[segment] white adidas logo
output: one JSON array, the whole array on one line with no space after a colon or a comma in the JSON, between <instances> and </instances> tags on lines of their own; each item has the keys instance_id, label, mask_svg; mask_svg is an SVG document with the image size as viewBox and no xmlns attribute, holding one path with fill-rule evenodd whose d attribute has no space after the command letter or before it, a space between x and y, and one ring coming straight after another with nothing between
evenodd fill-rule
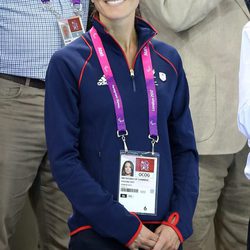
<instances>
[{"instance_id":1,"label":"white adidas logo","mask_svg":"<svg viewBox=\"0 0 250 250\"><path fill-rule=\"evenodd\" d=\"M105 77L105 75L104 75L98 80L97 84L98 86L102 86L107 85L107 81Z\"/></svg>"}]
</instances>

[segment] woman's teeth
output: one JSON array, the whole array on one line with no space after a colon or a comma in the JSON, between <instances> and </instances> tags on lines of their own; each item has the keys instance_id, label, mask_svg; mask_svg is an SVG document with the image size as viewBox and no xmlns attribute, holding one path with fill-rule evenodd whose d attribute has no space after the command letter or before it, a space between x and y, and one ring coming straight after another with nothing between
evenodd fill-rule
<instances>
[{"instance_id":1,"label":"woman's teeth","mask_svg":"<svg viewBox=\"0 0 250 250\"><path fill-rule=\"evenodd\" d=\"M106 0L108 1L104 1L108 4L113 5L117 5L122 3L123 2L125 1L123 0Z\"/></svg>"}]
</instances>

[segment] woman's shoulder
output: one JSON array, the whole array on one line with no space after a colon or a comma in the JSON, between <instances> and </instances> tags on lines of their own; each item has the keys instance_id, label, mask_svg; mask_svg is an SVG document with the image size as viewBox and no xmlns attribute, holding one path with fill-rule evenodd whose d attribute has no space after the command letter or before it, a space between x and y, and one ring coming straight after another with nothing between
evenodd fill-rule
<instances>
[{"instance_id":1,"label":"woman's shoulder","mask_svg":"<svg viewBox=\"0 0 250 250\"><path fill-rule=\"evenodd\" d=\"M70 56L72 57L78 54L84 55L86 53L88 54L92 49L90 45L89 46L89 41L88 34L83 34L83 35L79 37L75 40L69 44L56 51L55 54L57 57L61 57Z\"/></svg>"},{"instance_id":2,"label":"woman's shoulder","mask_svg":"<svg viewBox=\"0 0 250 250\"><path fill-rule=\"evenodd\" d=\"M165 58L167 62L168 61L171 62L175 67L176 69L178 66L181 62L181 58L177 50L172 46L166 43L156 39L152 39L151 42L152 49L161 57Z\"/></svg>"},{"instance_id":3,"label":"woman's shoulder","mask_svg":"<svg viewBox=\"0 0 250 250\"><path fill-rule=\"evenodd\" d=\"M164 53L162 54L167 55L173 57L179 57L179 53L177 52L176 48L175 48L172 46L164 42L157 39L153 39L152 38L151 43L154 49L158 51L159 52Z\"/></svg>"},{"instance_id":4,"label":"woman's shoulder","mask_svg":"<svg viewBox=\"0 0 250 250\"><path fill-rule=\"evenodd\" d=\"M83 35L75 40L69 44L60 49L54 53L51 59L53 61L61 61L65 62L74 61L75 64L77 64L77 62L81 62L81 63L87 60L92 53L92 49L89 43L88 35L86 34Z\"/></svg>"}]
</instances>

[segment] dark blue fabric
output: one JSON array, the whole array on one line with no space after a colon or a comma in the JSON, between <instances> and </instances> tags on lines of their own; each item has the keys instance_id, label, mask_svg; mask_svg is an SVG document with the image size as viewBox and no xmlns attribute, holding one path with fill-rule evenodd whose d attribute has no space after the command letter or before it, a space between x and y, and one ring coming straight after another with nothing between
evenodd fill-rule
<instances>
[{"instance_id":1,"label":"dark blue fabric","mask_svg":"<svg viewBox=\"0 0 250 250\"><path fill-rule=\"evenodd\" d=\"M114 239L110 238L106 238L102 237L96 233L92 230L84 230L71 237L69 246L69 250L120 250L127 250L129 249Z\"/></svg>"},{"instance_id":2,"label":"dark blue fabric","mask_svg":"<svg viewBox=\"0 0 250 250\"><path fill-rule=\"evenodd\" d=\"M69 250L127 250L129 249L114 239L110 238L106 238L102 237L98 234L92 230L84 230L71 237L69 245ZM148 228L152 231L156 230L157 225L147 225ZM182 246L180 246L178 250L182 250Z\"/></svg>"},{"instance_id":3,"label":"dark blue fabric","mask_svg":"<svg viewBox=\"0 0 250 250\"><path fill-rule=\"evenodd\" d=\"M245 2L250 13L250 0L245 0Z\"/></svg>"},{"instance_id":4,"label":"dark blue fabric","mask_svg":"<svg viewBox=\"0 0 250 250\"><path fill-rule=\"evenodd\" d=\"M198 195L198 157L189 107L189 95L187 82L180 57L174 48L151 38L157 33L141 19L137 19L136 24L138 39L139 51L133 66L135 74L134 79L131 78L129 65L120 46L97 19L93 24L102 39L114 76L122 98L127 128L129 133L127 143L129 149L147 152L151 150L151 143L149 139L147 93L141 58L139 52L145 44L149 43L155 75L156 88L158 101L158 128L160 139L154 149L160 154L158 199L156 216L143 215L135 216L127 211L118 201L119 161L120 152L123 148L122 140L116 136L116 124L113 101L107 85L99 85L99 80L104 76L88 32L83 37L78 39L53 55L47 71L45 105L45 126L49 157L53 175L59 186L71 202L73 207L73 214L68 221L71 232L80 227L90 225L94 231L104 237L114 238L123 244L127 243L137 231L141 221L156 221L160 223L168 218L171 213L176 212L181 216L177 227L185 239L192 234L192 219ZM165 79L161 77L165 73Z\"/></svg>"}]
</instances>

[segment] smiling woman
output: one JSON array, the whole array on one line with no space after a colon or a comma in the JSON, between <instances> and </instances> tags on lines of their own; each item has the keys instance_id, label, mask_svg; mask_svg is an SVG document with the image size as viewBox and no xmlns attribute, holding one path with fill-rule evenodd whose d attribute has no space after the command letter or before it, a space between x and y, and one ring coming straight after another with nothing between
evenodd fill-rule
<instances>
[{"instance_id":1,"label":"smiling woman","mask_svg":"<svg viewBox=\"0 0 250 250\"><path fill-rule=\"evenodd\" d=\"M69 221L71 231L70 250L89 250L93 249L110 250L140 249L153 250L180 249L180 243L192 233L192 218L198 193L198 162L191 118L188 106L189 99L187 83L179 55L174 48L153 38L157 33L152 26L136 15L140 0L92 0L96 10L93 19L93 27L79 39L70 44L52 57L47 74L45 110L46 135L50 160L54 175L60 187L71 201L74 212ZM158 79L156 72L164 72L167 77ZM96 84L103 78L108 84ZM161 86L156 81L162 82ZM186 187L183 191L180 187Z\"/></svg>"}]
</instances>

